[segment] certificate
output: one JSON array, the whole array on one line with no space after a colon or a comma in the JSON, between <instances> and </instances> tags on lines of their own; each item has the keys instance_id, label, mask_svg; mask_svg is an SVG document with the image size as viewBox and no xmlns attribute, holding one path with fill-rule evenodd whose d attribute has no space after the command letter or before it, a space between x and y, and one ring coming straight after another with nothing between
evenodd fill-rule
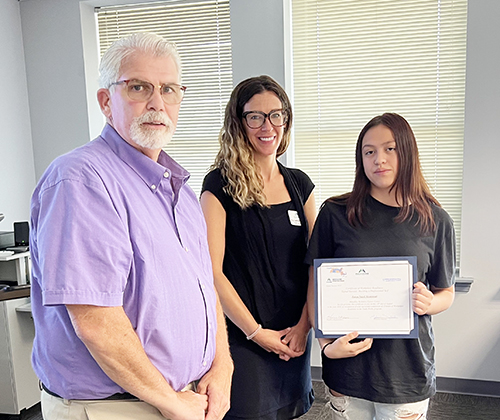
<instances>
[{"instance_id":1,"label":"certificate","mask_svg":"<svg viewBox=\"0 0 500 420\"><path fill-rule=\"evenodd\" d=\"M361 337L394 338L418 338L418 317L412 310L412 297L413 285L417 280L416 257L385 257L377 258L314 259L316 310L316 337L338 337L357 330Z\"/></svg>"}]
</instances>

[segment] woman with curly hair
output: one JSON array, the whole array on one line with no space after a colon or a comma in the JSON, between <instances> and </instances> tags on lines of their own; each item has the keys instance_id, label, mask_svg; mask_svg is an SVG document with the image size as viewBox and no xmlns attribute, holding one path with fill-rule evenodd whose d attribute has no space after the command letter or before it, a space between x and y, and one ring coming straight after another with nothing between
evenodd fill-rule
<instances>
[{"instance_id":1,"label":"woman with curly hair","mask_svg":"<svg viewBox=\"0 0 500 420\"><path fill-rule=\"evenodd\" d=\"M231 397L231 408L224 419L273 420L285 420L298 417L308 411L313 401L310 373L310 326L306 306L308 267L303 262L306 252L309 235L315 220L314 185L306 174L299 170L287 168L276 160L289 146L292 120L292 111L289 99L281 86L269 76L247 78L236 86L226 107L224 124L219 137L220 149L211 171L204 180L201 202L207 223L209 245L213 266L215 284L225 313L228 319L228 331L231 351L235 367Z\"/></svg>"},{"instance_id":2,"label":"woman with curly hair","mask_svg":"<svg viewBox=\"0 0 500 420\"><path fill-rule=\"evenodd\" d=\"M356 147L356 171L353 189L350 193L328 199L323 203L314 228L306 260L311 264L318 258L350 258L416 256L418 280L414 285L412 297L412 309L419 317L417 338L369 338L359 341L356 331L336 340L321 338L323 378L330 392L323 418L334 419L382 420L387 419L425 419L430 397L436 392L435 353L431 316L448 309L454 300L455 238L452 220L431 193L421 171L416 140L409 123L398 114L386 113L370 120L360 132Z\"/></svg>"}]
</instances>

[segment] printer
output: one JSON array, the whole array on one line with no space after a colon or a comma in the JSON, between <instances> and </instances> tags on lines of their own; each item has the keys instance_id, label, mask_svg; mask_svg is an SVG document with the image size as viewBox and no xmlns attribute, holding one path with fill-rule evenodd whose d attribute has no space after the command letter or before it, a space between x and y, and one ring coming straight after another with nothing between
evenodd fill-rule
<instances>
[{"instance_id":1,"label":"printer","mask_svg":"<svg viewBox=\"0 0 500 420\"><path fill-rule=\"evenodd\" d=\"M15 244L14 232L12 231L0 231L0 250L5 248L14 246ZM4 215L0 212L0 221L4 220Z\"/></svg>"}]
</instances>

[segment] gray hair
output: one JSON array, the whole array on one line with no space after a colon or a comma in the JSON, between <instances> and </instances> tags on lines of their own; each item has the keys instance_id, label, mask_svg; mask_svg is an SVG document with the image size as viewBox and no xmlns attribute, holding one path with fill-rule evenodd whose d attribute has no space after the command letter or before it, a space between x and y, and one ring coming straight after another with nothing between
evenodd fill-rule
<instances>
[{"instance_id":1,"label":"gray hair","mask_svg":"<svg viewBox=\"0 0 500 420\"><path fill-rule=\"evenodd\" d=\"M109 88L112 83L116 82L120 74L121 68L125 60L133 54L138 52L151 55L157 57L172 57L177 68L180 79L181 73L181 60L175 44L166 40L161 36L151 33L135 33L125 37L115 40L102 56L99 68L100 77L99 82L101 88Z\"/></svg>"}]
</instances>

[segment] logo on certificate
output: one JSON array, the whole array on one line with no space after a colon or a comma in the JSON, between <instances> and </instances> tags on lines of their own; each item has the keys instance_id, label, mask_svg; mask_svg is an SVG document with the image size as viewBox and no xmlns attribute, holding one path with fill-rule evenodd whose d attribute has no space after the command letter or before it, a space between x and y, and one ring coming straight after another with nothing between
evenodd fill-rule
<instances>
[{"instance_id":1,"label":"logo on certificate","mask_svg":"<svg viewBox=\"0 0 500 420\"><path fill-rule=\"evenodd\" d=\"M336 268L334 267L330 269L330 274L335 274L343 276L345 276L347 275L346 272L344 272L343 268Z\"/></svg>"},{"instance_id":2,"label":"logo on certificate","mask_svg":"<svg viewBox=\"0 0 500 420\"><path fill-rule=\"evenodd\" d=\"M329 270L329 274L331 274L331 276L329 275L326 280L326 283L329 284L337 282L342 282L346 281L344 279L347 275L347 274L343 269L342 267L338 268L334 267Z\"/></svg>"}]
</instances>

